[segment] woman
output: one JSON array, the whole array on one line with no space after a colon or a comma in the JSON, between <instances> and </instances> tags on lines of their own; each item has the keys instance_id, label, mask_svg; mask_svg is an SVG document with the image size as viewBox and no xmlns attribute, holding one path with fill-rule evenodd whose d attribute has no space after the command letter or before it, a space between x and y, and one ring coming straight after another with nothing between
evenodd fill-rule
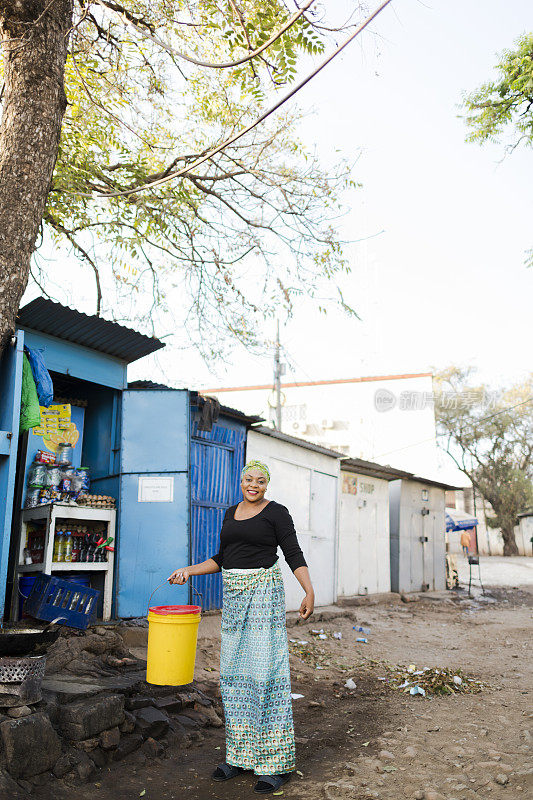
<instances>
[{"instance_id":1,"label":"woman","mask_svg":"<svg viewBox=\"0 0 533 800\"><path fill-rule=\"evenodd\" d=\"M300 608L300 617L306 620L314 611L314 593L305 559L299 545L291 516L285 506L264 498L271 475L266 465L258 461L250 461L241 472L242 501L226 511L221 531L219 552L204 562L174 571L168 580L172 583L183 584L192 576L223 572L223 603L221 629L221 691L226 723L226 761L215 769L212 778L222 782L252 769L259 778L254 790L257 794L275 792L288 781L295 766L295 749L283 579L276 552L279 544L286 560L305 592Z\"/></svg>"}]
</instances>

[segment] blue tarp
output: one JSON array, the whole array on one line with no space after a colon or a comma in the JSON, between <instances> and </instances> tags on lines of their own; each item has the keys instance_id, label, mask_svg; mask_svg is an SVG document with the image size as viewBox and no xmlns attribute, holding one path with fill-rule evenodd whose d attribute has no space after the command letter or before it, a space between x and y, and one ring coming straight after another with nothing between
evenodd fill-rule
<instances>
[{"instance_id":1,"label":"blue tarp","mask_svg":"<svg viewBox=\"0 0 533 800\"><path fill-rule=\"evenodd\" d=\"M464 512L458 511L454 509L448 508L445 511L446 532L471 529L478 525L478 521L475 517L468 515Z\"/></svg>"}]
</instances>

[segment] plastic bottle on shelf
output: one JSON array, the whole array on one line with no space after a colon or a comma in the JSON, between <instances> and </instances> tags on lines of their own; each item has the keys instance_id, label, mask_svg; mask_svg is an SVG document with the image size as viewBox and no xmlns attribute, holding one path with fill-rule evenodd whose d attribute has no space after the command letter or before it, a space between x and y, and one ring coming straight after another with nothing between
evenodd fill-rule
<instances>
[{"instance_id":1,"label":"plastic bottle on shelf","mask_svg":"<svg viewBox=\"0 0 533 800\"><path fill-rule=\"evenodd\" d=\"M63 531L57 531L55 537L54 545L53 562L61 562L64 560L63 553L64 538Z\"/></svg>"},{"instance_id":2,"label":"plastic bottle on shelf","mask_svg":"<svg viewBox=\"0 0 533 800\"><path fill-rule=\"evenodd\" d=\"M63 561L71 563L72 559L72 535L70 531L66 531L64 535L63 554Z\"/></svg>"}]
</instances>

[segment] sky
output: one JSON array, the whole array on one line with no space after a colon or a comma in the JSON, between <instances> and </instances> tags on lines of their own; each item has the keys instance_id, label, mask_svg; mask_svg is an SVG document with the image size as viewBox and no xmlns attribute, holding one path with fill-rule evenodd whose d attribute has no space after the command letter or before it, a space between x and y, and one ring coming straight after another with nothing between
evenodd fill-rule
<instances>
[{"instance_id":1,"label":"sky","mask_svg":"<svg viewBox=\"0 0 533 800\"><path fill-rule=\"evenodd\" d=\"M298 104L309 112L299 133L327 165L342 156L354 163L353 178L363 185L344 199L350 207L342 222L342 234L354 242L347 250L352 272L341 281L344 294L361 319L344 318L334 309L325 317L313 311L305 301L297 303L293 320L282 324L281 335L290 380L312 380L425 371L455 364L476 366L483 381L502 388L525 378L531 369L529 354L532 330L533 270L524 267L524 251L533 246L532 151L520 150L505 158L503 145L480 146L465 142L466 131L459 107L463 91L472 90L491 76L499 53L533 25L530 0L488 0L482 2L451 0L395 0L364 33L298 95ZM131 378L149 378L173 385L200 388L266 383L272 379L273 353L253 357L238 346L224 363L205 364L195 351L178 348L179 336L169 335L166 349L130 367ZM85 272L58 261L58 282L78 309L92 313L95 304ZM340 17L350 4L341 1L328 4ZM274 338L274 324L268 324L263 335ZM35 287L29 287L26 300L36 295ZM302 64L302 77L312 63Z\"/></svg>"}]
</instances>

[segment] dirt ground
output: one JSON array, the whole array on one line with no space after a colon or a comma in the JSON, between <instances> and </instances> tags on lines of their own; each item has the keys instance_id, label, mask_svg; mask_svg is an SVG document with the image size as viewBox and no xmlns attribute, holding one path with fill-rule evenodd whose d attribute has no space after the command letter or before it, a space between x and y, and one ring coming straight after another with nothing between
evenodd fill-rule
<instances>
[{"instance_id":1,"label":"dirt ground","mask_svg":"<svg viewBox=\"0 0 533 800\"><path fill-rule=\"evenodd\" d=\"M461 590L406 604L399 601L338 610L338 616L321 620L320 613L304 624L288 627L289 638L310 642L307 647L291 642L292 692L305 695L293 702L297 747L297 772L283 790L284 799L366 800L372 798L383 800L506 800L532 796L533 765L530 757L532 720L531 621L533 605L533 586L518 588L493 587L488 597L469 600ZM195 800L239 800L253 796L254 776L250 773L226 783L214 783L209 776L216 763L224 760L224 728L205 728L202 740L185 749L170 747L164 757L141 765L136 755L102 772L97 781L74 791L54 787L54 800L115 800L188 798ZM380 679L390 674L384 663L457 668L486 684L479 694L415 697L390 688ZM195 676L204 681L218 680L219 640L219 616L204 617ZM367 643L356 643L355 624L371 627ZM328 638L320 641L310 630L323 629ZM357 684L354 690L343 688L348 677ZM300 648L306 649L305 662L295 652ZM332 638L335 631L343 634L341 639Z\"/></svg>"}]
</instances>

